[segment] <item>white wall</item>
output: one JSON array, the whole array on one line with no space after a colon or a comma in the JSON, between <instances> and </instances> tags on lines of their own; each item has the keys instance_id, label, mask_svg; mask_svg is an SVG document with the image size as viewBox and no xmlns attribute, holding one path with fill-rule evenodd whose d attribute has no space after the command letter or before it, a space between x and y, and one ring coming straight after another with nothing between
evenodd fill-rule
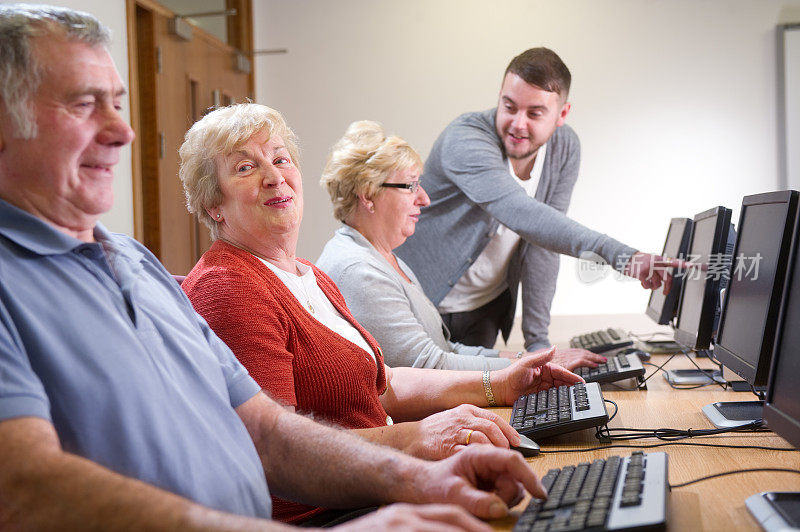
<instances>
[{"instance_id":1,"label":"white wall","mask_svg":"<svg viewBox=\"0 0 800 532\"><path fill-rule=\"evenodd\" d=\"M127 88L129 75L128 66L126 13L125 0L46 0L47 4L66 7L91 13L111 29L112 35L112 43L110 47L110 53ZM131 151L129 146L122 150L120 158L120 164L116 167L114 189L115 199L114 208L100 219L112 231L133 235L134 224L133 219L132 180ZM129 106L125 106L122 113L130 124ZM15 3L4 0L0 0L2 4Z\"/></svg>"},{"instance_id":2,"label":"white wall","mask_svg":"<svg viewBox=\"0 0 800 532\"><path fill-rule=\"evenodd\" d=\"M670 216L689 216L720 203L737 210L743 195L778 187L774 25L800 21L800 0L501 0L491 3L475 0L254 0L256 48L288 48L289 54L260 56L256 60L257 100L280 109L301 138L306 189L306 214L299 247L300 256L315 259L337 225L330 214L329 200L317 183L328 149L352 120L368 118L382 121L388 129L406 138L425 156L440 130L459 113L493 107L503 70L512 56L531 46L544 45L556 49L574 73L571 122L583 143L583 166L570 211L573 218L642 249L660 250ZM588 286L577 282L574 259L564 258L553 312L560 314L641 312L648 296L634 284L606 281ZM128 72L124 0L55 0L51 2L95 13L114 33L111 54L127 84ZM102 219L112 230L133 234L130 152L126 150L117 171L115 207Z\"/></svg>"},{"instance_id":3,"label":"white wall","mask_svg":"<svg viewBox=\"0 0 800 532\"><path fill-rule=\"evenodd\" d=\"M257 100L281 110L302 141L306 210L298 254L314 260L336 227L327 197L317 183L329 148L354 119L380 120L389 130L406 138L425 157L441 129L460 113L493 107L504 68L515 53L541 44L557 51L573 72L572 112L568 120L581 137L583 150L582 170L569 213L577 220L643 250L660 251L670 216L690 216L719 204L738 210L743 195L778 188L776 101L775 25L800 20L800 0L505 0L491 3L479 0L335 0L255 0L255 48L288 48L288 54L260 56L256 58ZM553 313L566 314L642 312L648 296L636 283L607 280L589 286L576 279L576 261L564 257Z\"/></svg>"},{"instance_id":4,"label":"white wall","mask_svg":"<svg viewBox=\"0 0 800 532\"><path fill-rule=\"evenodd\" d=\"M800 26L788 26L784 30L777 46L782 46L783 62L779 66L779 88L783 89L779 107L784 108L783 125L779 130L782 137L778 139L782 149L781 155L782 159L783 181L791 188L800 188L800 150L786 148L800 145L800 100L798 96L800 92Z\"/></svg>"}]
</instances>

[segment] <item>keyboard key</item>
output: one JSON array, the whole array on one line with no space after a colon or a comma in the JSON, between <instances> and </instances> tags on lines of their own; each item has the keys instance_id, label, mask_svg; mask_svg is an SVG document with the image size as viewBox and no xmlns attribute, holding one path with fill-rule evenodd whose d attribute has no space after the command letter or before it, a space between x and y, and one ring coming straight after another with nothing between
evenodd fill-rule
<instances>
[{"instance_id":1,"label":"keyboard key","mask_svg":"<svg viewBox=\"0 0 800 532\"><path fill-rule=\"evenodd\" d=\"M603 512L591 512L587 517L586 523L586 527L602 527L605 523L606 514Z\"/></svg>"}]
</instances>

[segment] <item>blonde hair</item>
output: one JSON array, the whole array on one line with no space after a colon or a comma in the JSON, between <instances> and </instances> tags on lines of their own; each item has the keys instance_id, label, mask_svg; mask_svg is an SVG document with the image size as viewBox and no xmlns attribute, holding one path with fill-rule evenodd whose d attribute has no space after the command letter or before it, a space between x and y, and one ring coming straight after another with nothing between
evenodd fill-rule
<instances>
[{"instance_id":1,"label":"blonde hair","mask_svg":"<svg viewBox=\"0 0 800 532\"><path fill-rule=\"evenodd\" d=\"M380 123L370 121L359 121L351 123L344 135L332 148L321 177L320 184L328 190L333 205L335 218L344 222L355 212L358 202L358 196L374 197L381 192L380 185L388 179L392 173L412 168L422 168L423 164L420 156L407 142L396 136L387 137Z\"/></svg>"},{"instance_id":2,"label":"blonde hair","mask_svg":"<svg viewBox=\"0 0 800 532\"><path fill-rule=\"evenodd\" d=\"M223 200L218 178L216 160L217 156L230 154L257 134L266 132L269 138L276 135L282 137L294 165L299 168L297 138L278 111L263 105L252 103L242 103L216 109L196 122L185 135L185 139L179 150L180 160L179 174L187 201L187 209L209 228L212 239L217 240L219 232L219 223L208 214L207 210L219 206Z\"/></svg>"}]
</instances>

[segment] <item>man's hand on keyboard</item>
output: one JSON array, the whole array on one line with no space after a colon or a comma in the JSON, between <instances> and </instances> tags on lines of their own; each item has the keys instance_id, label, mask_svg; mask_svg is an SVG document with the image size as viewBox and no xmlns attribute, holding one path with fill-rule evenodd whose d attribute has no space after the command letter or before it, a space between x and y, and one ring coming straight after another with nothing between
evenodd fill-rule
<instances>
[{"instance_id":1,"label":"man's hand on keyboard","mask_svg":"<svg viewBox=\"0 0 800 532\"><path fill-rule=\"evenodd\" d=\"M501 370L491 372L491 384L498 403L502 405L511 405L519 396L537 392L544 389L583 382L582 378L572 373L560 365L550 363L555 355L555 347L551 347L541 354L523 357L510 366Z\"/></svg>"},{"instance_id":2,"label":"man's hand on keyboard","mask_svg":"<svg viewBox=\"0 0 800 532\"><path fill-rule=\"evenodd\" d=\"M580 367L587 367L596 368L599 364L607 362L607 357L581 348L568 348L564 349L556 349L555 353L551 362L572 371ZM545 348L522 356L540 355L544 354L551 348Z\"/></svg>"},{"instance_id":3,"label":"man's hand on keyboard","mask_svg":"<svg viewBox=\"0 0 800 532\"><path fill-rule=\"evenodd\" d=\"M436 462L428 462L425 471L415 476L415 488L421 498L418 502L440 502L459 504L477 517L494 519L506 516L508 509L521 501L526 490L535 497L546 498L546 492L540 480L518 452L482 445L468 447L447 459Z\"/></svg>"},{"instance_id":4,"label":"man's hand on keyboard","mask_svg":"<svg viewBox=\"0 0 800 532\"><path fill-rule=\"evenodd\" d=\"M672 282L672 275L669 268L683 268L687 266L687 262L677 259L673 259L641 252L637 252L630 259L627 264L623 273L628 276L638 279L641 283L643 288L648 289L656 289L663 285L664 286L663 293L668 295Z\"/></svg>"},{"instance_id":5,"label":"man's hand on keyboard","mask_svg":"<svg viewBox=\"0 0 800 532\"><path fill-rule=\"evenodd\" d=\"M489 444L499 447L507 448L511 445L518 445L519 441L518 433L502 418L494 412L471 405L464 404L454 408L428 416L416 423L417 434L408 452L414 456L434 460L438 460L452 455L467 445L478 444Z\"/></svg>"}]
</instances>

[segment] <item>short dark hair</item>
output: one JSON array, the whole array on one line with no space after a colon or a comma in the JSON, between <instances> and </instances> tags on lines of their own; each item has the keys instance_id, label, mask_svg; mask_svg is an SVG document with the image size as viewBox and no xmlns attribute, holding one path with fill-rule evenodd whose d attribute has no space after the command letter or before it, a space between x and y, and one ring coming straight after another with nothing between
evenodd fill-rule
<instances>
[{"instance_id":1,"label":"short dark hair","mask_svg":"<svg viewBox=\"0 0 800 532\"><path fill-rule=\"evenodd\" d=\"M571 81L571 73L558 55L550 49L542 47L537 47L526 50L511 60L505 72L504 77L510 72L517 75L529 84L537 86L549 92L555 92L566 98L569 92Z\"/></svg>"}]
</instances>

